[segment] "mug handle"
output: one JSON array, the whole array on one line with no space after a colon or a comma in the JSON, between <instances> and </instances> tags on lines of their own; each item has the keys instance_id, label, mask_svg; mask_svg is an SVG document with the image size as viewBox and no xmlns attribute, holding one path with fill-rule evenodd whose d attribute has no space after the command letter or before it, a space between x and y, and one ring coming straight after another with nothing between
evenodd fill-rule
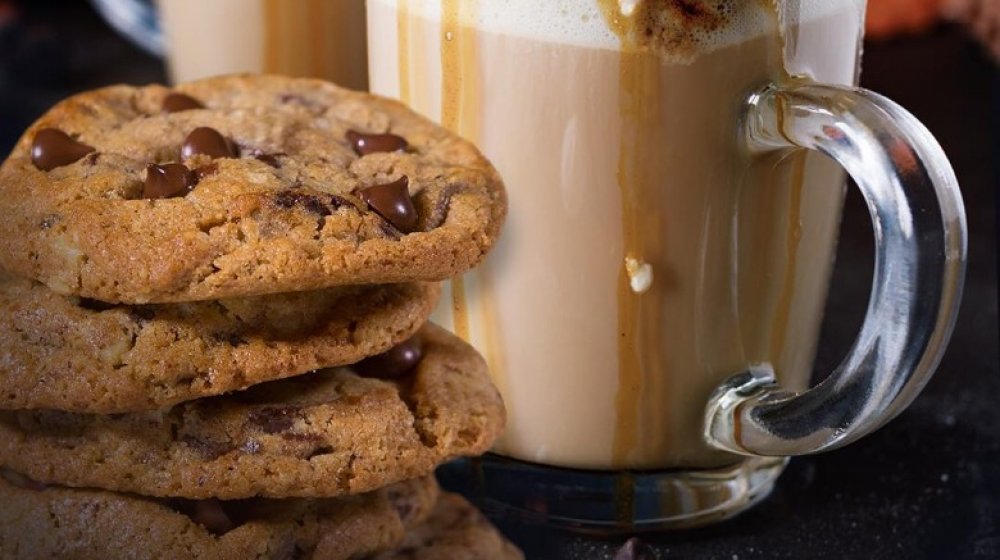
<instances>
[{"instance_id":1,"label":"mug handle","mask_svg":"<svg viewBox=\"0 0 1000 560\"><path fill-rule=\"evenodd\" d=\"M861 331L845 359L825 380L798 395L781 390L769 365L753 366L728 380L712 394L706 411L704 435L711 446L734 453L755 456L784 456L810 454L843 446L879 428L908 406L927 382L940 361L955 322L964 279L967 235L964 210L957 180L945 154L930 132L911 114L889 99L864 89L802 83L785 87L771 85L751 95L745 106L741 128L750 151L755 154L804 148L822 152L838 162L860 188L872 219L876 249L874 278L869 304Z\"/></svg>"}]
</instances>

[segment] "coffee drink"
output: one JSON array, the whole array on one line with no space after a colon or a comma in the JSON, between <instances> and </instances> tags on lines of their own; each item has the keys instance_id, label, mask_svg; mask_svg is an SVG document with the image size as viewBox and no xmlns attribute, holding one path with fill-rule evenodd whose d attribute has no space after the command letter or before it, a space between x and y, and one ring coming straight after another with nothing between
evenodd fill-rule
<instances>
[{"instance_id":1,"label":"coffee drink","mask_svg":"<svg viewBox=\"0 0 1000 560\"><path fill-rule=\"evenodd\" d=\"M593 469L709 468L735 463L740 458L710 449L702 440L704 409L712 390L728 377L754 364L771 364L784 388L803 389L808 385L834 255L844 188L840 169L822 156L797 152L768 157L750 156L739 133L739 114L748 95L765 84L807 78L833 84L855 83L863 10L861 0L773 2L763 0L703 1L631 0L368 0L369 51L373 91L396 97L476 142L502 173L509 193L510 209L504 239L479 270L455 281L439 318L485 354L508 407L509 427L494 451L519 459L551 465Z\"/></svg>"},{"instance_id":2,"label":"coffee drink","mask_svg":"<svg viewBox=\"0 0 1000 560\"><path fill-rule=\"evenodd\" d=\"M364 3L358 0L177 0L157 0L168 42L168 64L172 80L179 82L235 72L260 72L324 78L353 89L367 89Z\"/></svg>"}]
</instances>

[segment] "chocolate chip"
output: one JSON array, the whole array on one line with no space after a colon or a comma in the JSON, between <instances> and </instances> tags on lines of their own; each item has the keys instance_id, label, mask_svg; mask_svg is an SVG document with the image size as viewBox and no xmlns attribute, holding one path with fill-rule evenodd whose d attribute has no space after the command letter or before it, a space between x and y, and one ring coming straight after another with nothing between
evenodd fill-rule
<instances>
[{"instance_id":1,"label":"chocolate chip","mask_svg":"<svg viewBox=\"0 0 1000 560\"><path fill-rule=\"evenodd\" d=\"M168 113L172 113L204 108L203 104L197 100L185 94L175 92L168 95L163 99L162 106L163 110Z\"/></svg>"},{"instance_id":2,"label":"chocolate chip","mask_svg":"<svg viewBox=\"0 0 1000 560\"><path fill-rule=\"evenodd\" d=\"M614 557L614 560L657 560L657 556L651 547L635 537L631 538L619 549Z\"/></svg>"},{"instance_id":3,"label":"chocolate chip","mask_svg":"<svg viewBox=\"0 0 1000 560\"><path fill-rule=\"evenodd\" d=\"M148 199L159 199L183 196L189 193L198 181L197 175L182 164L171 163L162 165L154 164L148 164L146 177L143 188L142 197Z\"/></svg>"},{"instance_id":4,"label":"chocolate chip","mask_svg":"<svg viewBox=\"0 0 1000 560\"><path fill-rule=\"evenodd\" d=\"M346 138L351 144L354 150L359 156L363 156L374 153L385 152L392 152L404 150L408 147L407 141L402 137L392 134L367 134L349 130L346 134Z\"/></svg>"},{"instance_id":5,"label":"chocolate chip","mask_svg":"<svg viewBox=\"0 0 1000 560\"><path fill-rule=\"evenodd\" d=\"M31 161L40 170L47 171L76 162L89 153L94 152L95 148L77 141L62 131L54 128L45 128L38 131L33 140L31 148Z\"/></svg>"},{"instance_id":6,"label":"chocolate chip","mask_svg":"<svg viewBox=\"0 0 1000 560\"><path fill-rule=\"evenodd\" d=\"M298 206L320 216L330 215L331 211L317 196L287 191L281 191L275 198L275 202L278 206L288 209Z\"/></svg>"},{"instance_id":7,"label":"chocolate chip","mask_svg":"<svg viewBox=\"0 0 1000 560\"><path fill-rule=\"evenodd\" d=\"M360 376L385 379L393 379L402 377L410 373L420 362L423 356L423 347L422 342L418 336L414 336L384 353L367 358L351 366Z\"/></svg>"},{"instance_id":8,"label":"chocolate chip","mask_svg":"<svg viewBox=\"0 0 1000 560\"><path fill-rule=\"evenodd\" d=\"M292 414L292 410L288 408L276 408L272 407L255 410L249 415L249 422L256 425L263 431L268 434L273 434L283 432L288 430L294 425L295 419Z\"/></svg>"},{"instance_id":9,"label":"chocolate chip","mask_svg":"<svg viewBox=\"0 0 1000 560\"><path fill-rule=\"evenodd\" d=\"M232 158L237 156L237 151L232 142L216 130L209 127L198 127L188 134L183 143L181 153L183 159L188 159L196 155L201 154L214 158Z\"/></svg>"},{"instance_id":10,"label":"chocolate chip","mask_svg":"<svg viewBox=\"0 0 1000 560\"><path fill-rule=\"evenodd\" d=\"M350 204L347 200L342 197L335 195L324 197L317 195L303 193L289 190L285 190L276 194L274 200L275 205L286 209L290 209L294 207L300 207L321 217L330 215L341 207Z\"/></svg>"},{"instance_id":11,"label":"chocolate chip","mask_svg":"<svg viewBox=\"0 0 1000 560\"><path fill-rule=\"evenodd\" d=\"M404 176L398 180L391 183L371 186L360 191L359 196L368 206L400 231L404 233L410 233L416 228L418 216L408 191L408 178Z\"/></svg>"}]
</instances>

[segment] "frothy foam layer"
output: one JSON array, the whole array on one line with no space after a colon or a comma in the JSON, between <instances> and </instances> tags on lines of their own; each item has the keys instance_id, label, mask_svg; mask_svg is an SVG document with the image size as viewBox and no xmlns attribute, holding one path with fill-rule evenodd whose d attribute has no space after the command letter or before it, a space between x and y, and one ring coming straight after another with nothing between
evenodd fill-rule
<instances>
[{"instance_id":1,"label":"frothy foam layer","mask_svg":"<svg viewBox=\"0 0 1000 560\"><path fill-rule=\"evenodd\" d=\"M592 48L618 49L622 43L621 35L631 27L636 35L645 36L642 23L646 22L653 27L655 44L649 46L668 53L673 50L682 55L710 51L764 34L775 27L774 3L782 10L782 21L792 25L844 11L860 11L864 0L798 0L791 2L779 0L457 0L459 22L485 31ZM443 0L402 0L411 15L436 20L442 17ZM399 6L401 0L368 0L395 8Z\"/></svg>"}]
</instances>

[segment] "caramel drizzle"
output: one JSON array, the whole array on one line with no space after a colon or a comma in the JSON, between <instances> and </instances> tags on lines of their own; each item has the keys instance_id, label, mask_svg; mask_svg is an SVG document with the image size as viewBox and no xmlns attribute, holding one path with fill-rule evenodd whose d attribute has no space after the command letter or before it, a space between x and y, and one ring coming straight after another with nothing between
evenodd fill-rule
<instances>
[{"instance_id":1,"label":"caramel drizzle","mask_svg":"<svg viewBox=\"0 0 1000 560\"><path fill-rule=\"evenodd\" d=\"M617 181L621 197L622 212L623 256L641 258L645 254L638 222L640 185L643 162L637 156L636 150L641 130L639 120L648 76L630 38L630 31L633 20L626 18L620 13L617 0L600 0L600 6L608 26L618 35L621 45L619 80L619 112L621 127L617 171ZM618 276L618 388L615 399L616 422L612 446L612 464L621 466L639 446L640 411L644 387L641 350L639 295L631 291L629 277L623 257Z\"/></svg>"},{"instance_id":2,"label":"caramel drizzle","mask_svg":"<svg viewBox=\"0 0 1000 560\"><path fill-rule=\"evenodd\" d=\"M410 31L409 0L397 0L397 54L398 66L399 98L404 104L412 106L412 99L410 79L411 75L410 54Z\"/></svg>"},{"instance_id":3,"label":"caramel drizzle","mask_svg":"<svg viewBox=\"0 0 1000 560\"><path fill-rule=\"evenodd\" d=\"M442 0L441 53L442 86L441 111L441 122L444 127L468 139L478 139L480 135L480 94L478 86L480 79L477 56L475 28L461 25L463 15L468 19L469 14L474 8L474 3L467 0Z\"/></svg>"},{"instance_id":4,"label":"caramel drizzle","mask_svg":"<svg viewBox=\"0 0 1000 560\"><path fill-rule=\"evenodd\" d=\"M310 49L304 53L310 76L317 77L339 78L328 73L327 56L330 42L325 35L329 33L330 17L335 14L328 13L325 8L328 3L324 0L308 0L306 11L308 34Z\"/></svg>"},{"instance_id":5,"label":"caramel drizzle","mask_svg":"<svg viewBox=\"0 0 1000 560\"><path fill-rule=\"evenodd\" d=\"M275 73L279 72L280 66L280 55L279 51L282 40L280 22L280 0L264 0L264 20L265 26L264 55L264 71L267 73Z\"/></svg>"},{"instance_id":6,"label":"caramel drizzle","mask_svg":"<svg viewBox=\"0 0 1000 560\"><path fill-rule=\"evenodd\" d=\"M441 37L441 122L444 127L467 138L475 139L479 137L478 97L476 85L477 73L474 29L461 25L462 10L470 8L470 2L459 0L442 0ZM464 277L457 277L452 280L453 329L458 336L467 341L471 339L469 312Z\"/></svg>"}]
</instances>

